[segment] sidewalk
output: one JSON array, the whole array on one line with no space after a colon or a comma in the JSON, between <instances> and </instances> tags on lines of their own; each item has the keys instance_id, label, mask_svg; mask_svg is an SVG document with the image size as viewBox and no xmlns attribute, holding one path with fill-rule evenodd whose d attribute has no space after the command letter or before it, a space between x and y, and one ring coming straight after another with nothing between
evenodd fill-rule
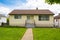
<instances>
[{"instance_id":1,"label":"sidewalk","mask_svg":"<svg viewBox=\"0 0 60 40\"><path fill-rule=\"evenodd\" d=\"M25 33L21 40L33 40L33 37L32 28L28 28Z\"/></svg>"}]
</instances>

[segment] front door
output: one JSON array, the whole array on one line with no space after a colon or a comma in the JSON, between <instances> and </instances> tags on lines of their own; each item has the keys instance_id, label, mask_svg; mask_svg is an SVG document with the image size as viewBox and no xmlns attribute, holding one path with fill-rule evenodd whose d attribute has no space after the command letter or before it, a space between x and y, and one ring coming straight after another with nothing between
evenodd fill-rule
<instances>
[{"instance_id":1,"label":"front door","mask_svg":"<svg viewBox=\"0 0 60 40\"><path fill-rule=\"evenodd\" d=\"M30 15L27 15L27 20L30 20Z\"/></svg>"},{"instance_id":2,"label":"front door","mask_svg":"<svg viewBox=\"0 0 60 40\"><path fill-rule=\"evenodd\" d=\"M27 15L26 26L27 27L34 27L34 16L32 15Z\"/></svg>"},{"instance_id":3,"label":"front door","mask_svg":"<svg viewBox=\"0 0 60 40\"><path fill-rule=\"evenodd\" d=\"M27 20L30 20L34 18L33 15L27 15Z\"/></svg>"}]
</instances>

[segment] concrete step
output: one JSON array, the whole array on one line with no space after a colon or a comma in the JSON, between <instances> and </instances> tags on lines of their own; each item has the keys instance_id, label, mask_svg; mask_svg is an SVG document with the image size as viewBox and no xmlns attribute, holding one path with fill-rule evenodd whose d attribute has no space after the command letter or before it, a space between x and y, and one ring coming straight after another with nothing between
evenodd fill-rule
<instances>
[{"instance_id":1,"label":"concrete step","mask_svg":"<svg viewBox=\"0 0 60 40\"><path fill-rule=\"evenodd\" d=\"M35 25L33 24L26 24L26 27L31 28L35 27Z\"/></svg>"},{"instance_id":2,"label":"concrete step","mask_svg":"<svg viewBox=\"0 0 60 40\"><path fill-rule=\"evenodd\" d=\"M35 20L27 20L26 23L32 23L33 25L34 21Z\"/></svg>"}]
</instances>

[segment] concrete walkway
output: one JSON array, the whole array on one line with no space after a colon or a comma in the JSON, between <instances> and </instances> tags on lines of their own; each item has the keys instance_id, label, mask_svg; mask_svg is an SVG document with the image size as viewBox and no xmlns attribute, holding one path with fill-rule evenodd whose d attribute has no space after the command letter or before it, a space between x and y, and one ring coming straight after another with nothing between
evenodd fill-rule
<instances>
[{"instance_id":1,"label":"concrete walkway","mask_svg":"<svg viewBox=\"0 0 60 40\"><path fill-rule=\"evenodd\" d=\"M33 37L32 28L28 28L25 33L21 40L33 40Z\"/></svg>"}]
</instances>

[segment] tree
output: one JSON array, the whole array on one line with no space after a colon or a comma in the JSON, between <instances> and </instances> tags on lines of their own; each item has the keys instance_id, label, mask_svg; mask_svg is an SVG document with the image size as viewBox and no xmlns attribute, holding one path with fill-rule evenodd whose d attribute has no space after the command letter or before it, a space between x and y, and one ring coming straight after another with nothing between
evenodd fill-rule
<instances>
[{"instance_id":1,"label":"tree","mask_svg":"<svg viewBox=\"0 0 60 40\"><path fill-rule=\"evenodd\" d=\"M45 0L46 3L51 4L56 4L54 3L59 4L60 4L60 0Z\"/></svg>"}]
</instances>

